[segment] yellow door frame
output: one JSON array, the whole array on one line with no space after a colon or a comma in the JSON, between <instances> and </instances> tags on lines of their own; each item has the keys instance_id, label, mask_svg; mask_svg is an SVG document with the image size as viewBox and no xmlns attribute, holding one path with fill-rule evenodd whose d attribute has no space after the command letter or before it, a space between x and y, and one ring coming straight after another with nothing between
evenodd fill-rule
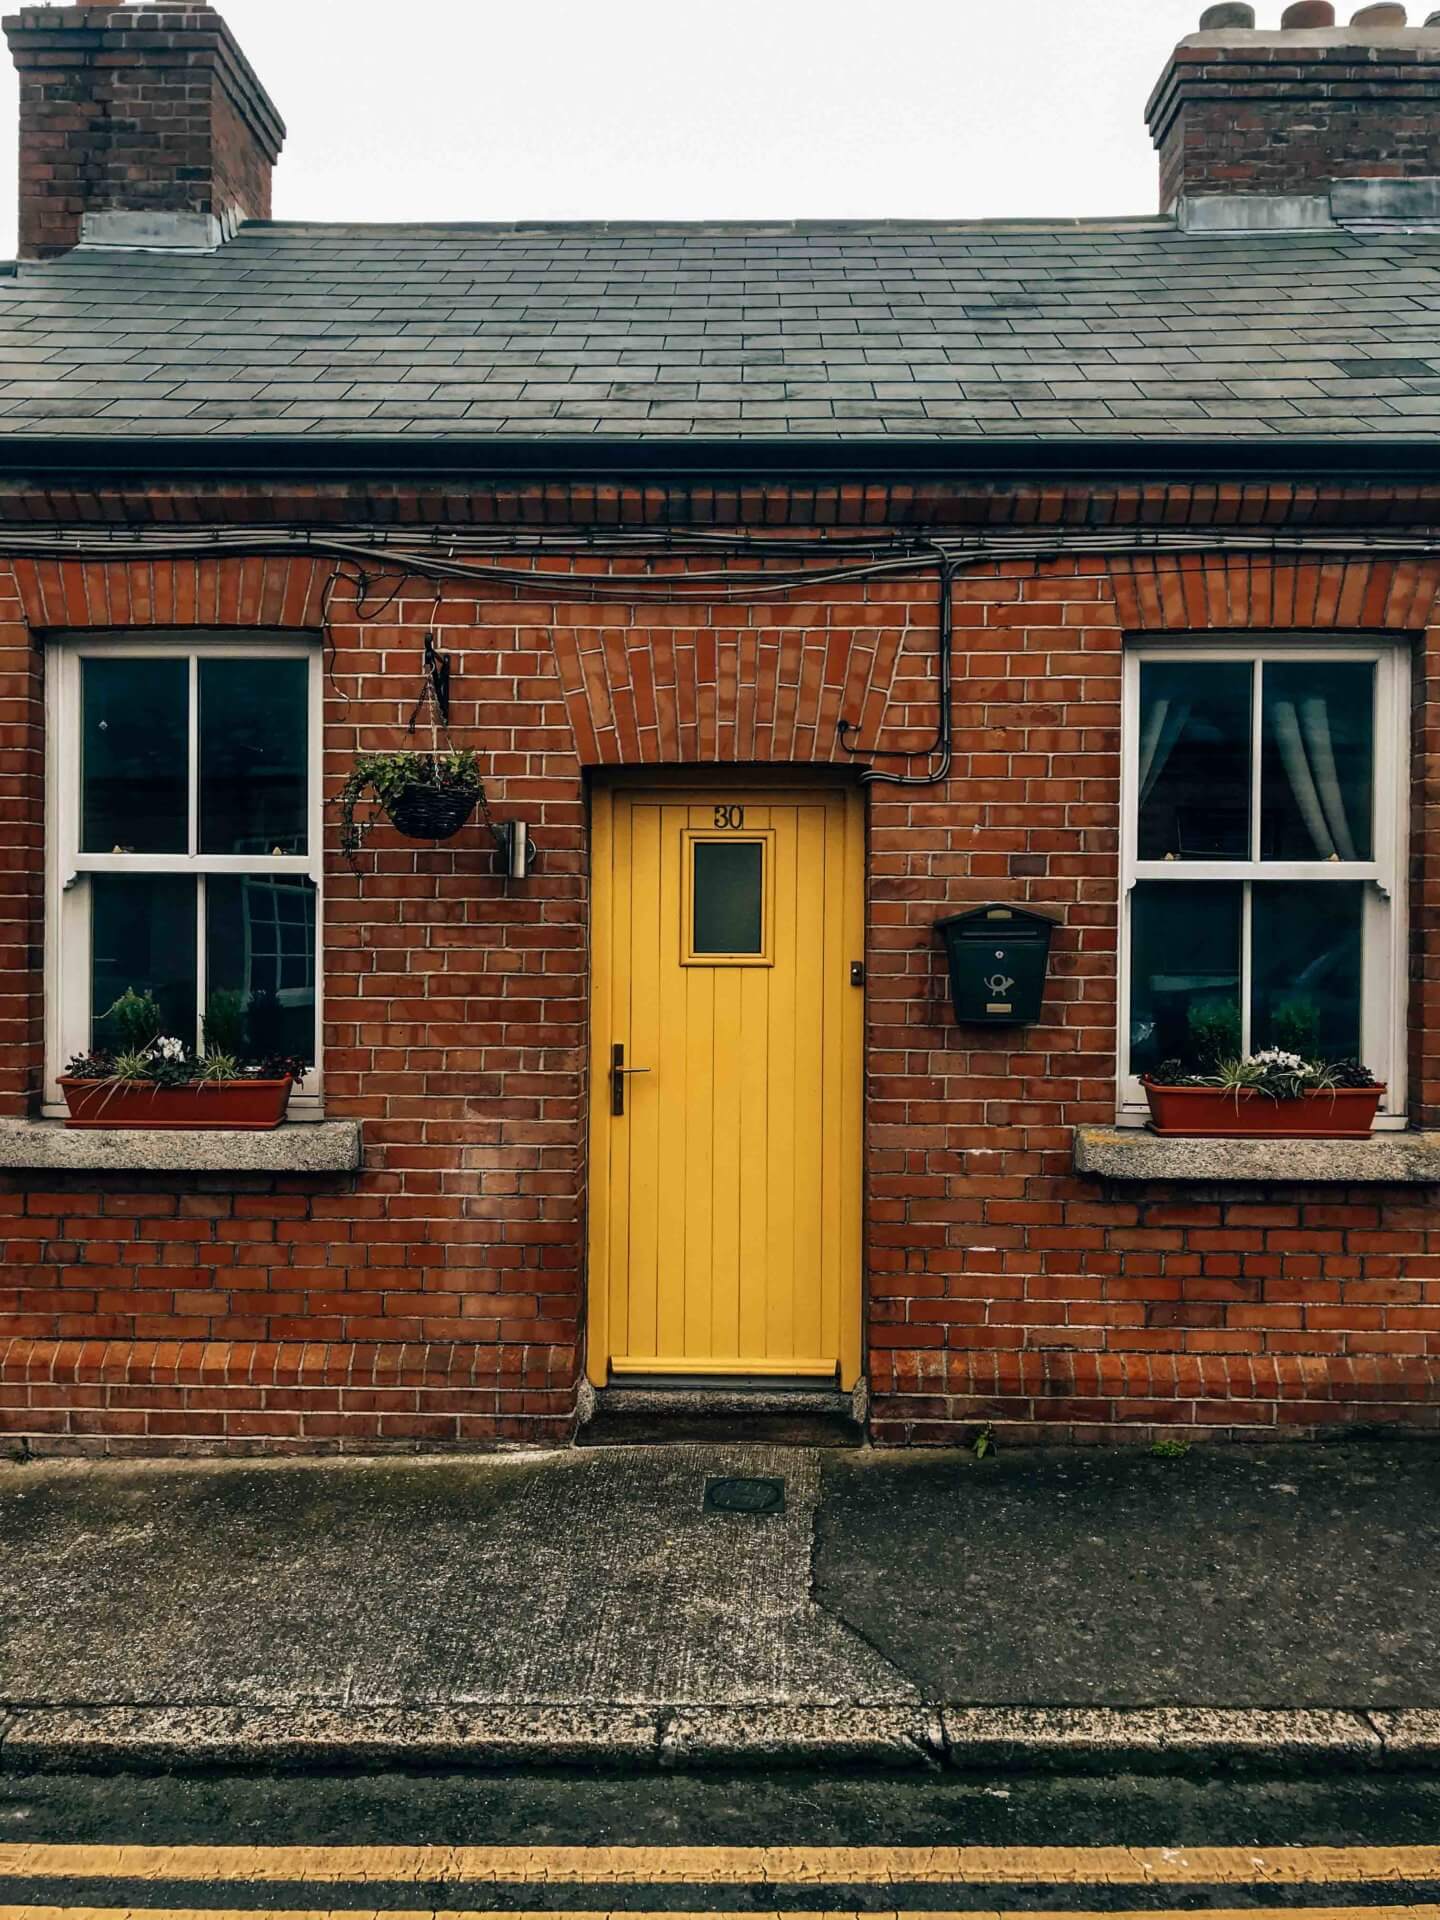
<instances>
[{"instance_id":1,"label":"yellow door frame","mask_svg":"<svg viewBox=\"0 0 1440 1920\"><path fill-rule=\"evenodd\" d=\"M848 1391L862 1376L864 1349L863 1294L865 994L849 981L849 966L865 959L865 810L862 790L845 782L724 773L712 780L698 780L692 772L672 779L654 773L597 784L591 794L590 1096L587 1171L587 1377L597 1388L609 1384L611 1313L614 1287L626 1278L623 1201L617 1208L616 1195L628 1191L629 1132L612 1116L610 1063L615 1042L629 1038L615 1031L615 984L629 974L629 926L616 922L616 859L629 857L623 840L630 801L648 794L672 803L706 804L742 788L751 804L786 805L819 794L842 799L844 810L843 952L831 957L836 978L825 990L835 994L841 1025L840 1223L839 1382ZM756 1366L755 1375L784 1370Z\"/></svg>"}]
</instances>

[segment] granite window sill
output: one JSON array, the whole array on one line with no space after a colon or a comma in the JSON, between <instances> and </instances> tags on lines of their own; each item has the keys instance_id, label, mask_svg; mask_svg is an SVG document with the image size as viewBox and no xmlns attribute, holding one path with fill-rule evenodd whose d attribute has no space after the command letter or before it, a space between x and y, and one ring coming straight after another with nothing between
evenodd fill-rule
<instances>
[{"instance_id":1,"label":"granite window sill","mask_svg":"<svg viewBox=\"0 0 1440 1920\"><path fill-rule=\"evenodd\" d=\"M1440 1132L1380 1132L1365 1140L1234 1140L1160 1136L1146 1129L1080 1127L1074 1135L1074 1167L1080 1172L1113 1181L1207 1184L1222 1182L1305 1184L1440 1184Z\"/></svg>"},{"instance_id":2,"label":"granite window sill","mask_svg":"<svg viewBox=\"0 0 1440 1920\"><path fill-rule=\"evenodd\" d=\"M354 1174L362 1165L360 1126L353 1121L289 1123L269 1132L178 1131L112 1128L72 1131L59 1122L0 1119L0 1171L179 1173L231 1173Z\"/></svg>"}]
</instances>

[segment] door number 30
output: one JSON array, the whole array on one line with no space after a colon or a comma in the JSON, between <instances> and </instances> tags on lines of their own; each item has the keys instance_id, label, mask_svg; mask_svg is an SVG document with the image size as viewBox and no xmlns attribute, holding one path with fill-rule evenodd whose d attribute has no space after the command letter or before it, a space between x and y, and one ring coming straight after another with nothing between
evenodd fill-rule
<instances>
[{"instance_id":1,"label":"door number 30","mask_svg":"<svg viewBox=\"0 0 1440 1920\"><path fill-rule=\"evenodd\" d=\"M720 805L714 809L714 826L718 829L735 830L744 829L746 808L742 805Z\"/></svg>"}]
</instances>

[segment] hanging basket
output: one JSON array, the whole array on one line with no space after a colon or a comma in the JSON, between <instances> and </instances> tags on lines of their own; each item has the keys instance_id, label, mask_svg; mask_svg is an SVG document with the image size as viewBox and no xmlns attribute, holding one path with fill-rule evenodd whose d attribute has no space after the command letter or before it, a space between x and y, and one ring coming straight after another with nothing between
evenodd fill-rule
<instances>
[{"instance_id":1,"label":"hanging basket","mask_svg":"<svg viewBox=\"0 0 1440 1920\"><path fill-rule=\"evenodd\" d=\"M421 841L447 841L456 836L472 818L478 804L478 795L474 789L452 789L417 783L405 789L390 800L385 809L392 824L399 833L408 838Z\"/></svg>"}]
</instances>

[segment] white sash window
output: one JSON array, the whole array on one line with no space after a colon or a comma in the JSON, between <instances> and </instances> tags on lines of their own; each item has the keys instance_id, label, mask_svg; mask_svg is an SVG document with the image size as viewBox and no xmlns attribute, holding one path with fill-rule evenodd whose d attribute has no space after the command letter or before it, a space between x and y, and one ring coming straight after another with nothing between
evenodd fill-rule
<instances>
[{"instance_id":1,"label":"white sash window","mask_svg":"<svg viewBox=\"0 0 1440 1920\"><path fill-rule=\"evenodd\" d=\"M220 1005L243 1017L250 1056L293 1056L318 1066L322 860L319 649L303 643L181 637L138 640L133 637L57 641L48 660L47 1107L63 1111L57 1080L71 1058L107 1046L106 1012L129 987L155 995L168 1033L194 1048L203 1046L205 1018ZM319 1103L318 1073L310 1073L296 1102L301 1109Z\"/></svg>"},{"instance_id":2,"label":"white sash window","mask_svg":"<svg viewBox=\"0 0 1440 1920\"><path fill-rule=\"evenodd\" d=\"M1398 1126L1405 1108L1405 862L1409 766L1409 662L1397 645L1274 640L1248 646L1137 646L1125 658L1119 1098L1123 1118L1146 1109L1140 1077L1176 1060L1189 1071L1208 1071L1214 1059L1274 1047L1328 1060L1359 1059L1389 1087L1382 1111Z\"/></svg>"}]
</instances>

